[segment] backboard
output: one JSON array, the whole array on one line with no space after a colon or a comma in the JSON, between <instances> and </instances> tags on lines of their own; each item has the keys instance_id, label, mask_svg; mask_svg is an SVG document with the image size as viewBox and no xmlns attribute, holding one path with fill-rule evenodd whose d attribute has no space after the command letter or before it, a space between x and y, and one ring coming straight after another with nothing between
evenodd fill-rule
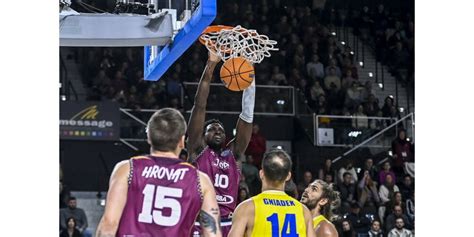
<instances>
[{"instance_id":1,"label":"backboard","mask_svg":"<svg viewBox=\"0 0 474 237\"><path fill-rule=\"evenodd\" d=\"M144 46L144 79L151 81L158 81L166 71L198 38L208 25L209 26L215 18L217 13L216 0L180 0L176 1L166 0L155 0L155 5L158 12L168 11L172 13L174 33L170 43L161 46L157 45L149 46Z\"/></svg>"}]
</instances>

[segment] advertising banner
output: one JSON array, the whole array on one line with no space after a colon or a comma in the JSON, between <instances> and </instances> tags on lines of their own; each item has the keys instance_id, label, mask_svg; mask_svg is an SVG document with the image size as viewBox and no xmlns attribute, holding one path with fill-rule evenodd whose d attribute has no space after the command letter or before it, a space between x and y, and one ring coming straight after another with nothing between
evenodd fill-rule
<instances>
[{"instance_id":1,"label":"advertising banner","mask_svg":"<svg viewBox=\"0 0 474 237\"><path fill-rule=\"evenodd\" d=\"M66 101L61 101L60 106L60 139L77 140L118 140L120 136L120 118L119 105L115 102L88 102Z\"/></svg>"}]
</instances>

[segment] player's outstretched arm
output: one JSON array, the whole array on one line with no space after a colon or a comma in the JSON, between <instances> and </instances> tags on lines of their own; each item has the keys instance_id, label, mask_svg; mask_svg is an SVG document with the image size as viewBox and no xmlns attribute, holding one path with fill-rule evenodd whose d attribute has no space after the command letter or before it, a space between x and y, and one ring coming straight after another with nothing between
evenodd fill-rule
<instances>
[{"instance_id":1,"label":"player's outstretched arm","mask_svg":"<svg viewBox=\"0 0 474 237\"><path fill-rule=\"evenodd\" d=\"M246 232L251 231L246 229L248 229L248 224L250 220L253 220L254 216L254 211L255 207L252 199L247 199L247 200L238 205L233 214L231 230L230 231L228 237L239 237L246 236Z\"/></svg>"},{"instance_id":2,"label":"player's outstretched arm","mask_svg":"<svg viewBox=\"0 0 474 237\"><path fill-rule=\"evenodd\" d=\"M242 157L250 141L252 133L253 123L253 119L255 100L256 87L255 84L255 78L249 87L243 91L242 100L242 111L237 122L236 129L236 136L233 142L233 151L236 157Z\"/></svg>"},{"instance_id":3,"label":"player's outstretched arm","mask_svg":"<svg viewBox=\"0 0 474 237\"><path fill-rule=\"evenodd\" d=\"M188 131L187 147L189 154L189 162L192 162L201 148L203 147L203 138L202 140L204 126L206 109L208 96L210 91L210 83L211 83L214 70L219 61L219 57L209 53L209 58L199 83L195 97L194 103L189 120L187 133Z\"/></svg>"},{"instance_id":4,"label":"player's outstretched arm","mask_svg":"<svg viewBox=\"0 0 474 237\"><path fill-rule=\"evenodd\" d=\"M96 232L96 237L114 237L116 234L121 216L126 203L128 190L128 178L130 167L129 160L125 160L117 164L112 172L109 184L109 188L106 201L105 211L101 219Z\"/></svg>"},{"instance_id":5,"label":"player's outstretched arm","mask_svg":"<svg viewBox=\"0 0 474 237\"><path fill-rule=\"evenodd\" d=\"M312 216L308 208L304 205L303 204L304 215L306 226L306 232L307 230L306 236L309 237L316 237L316 234L314 228L313 230Z\"/></svg>"},{"instance_id":6,"label":"player's outstretched arm","mask_svg":"<svg viewBox=\"0 0 474 237\"><path fill-rule=\"evenodd\" d=\"M222 235L220 223L220 214L218 205L216 199L216 194L212 183L207 175L199 171L199 176L203 194L203 202L198 218L202 231L203 235L206 237L221 237Z\"/></svg>"}]
</instances>

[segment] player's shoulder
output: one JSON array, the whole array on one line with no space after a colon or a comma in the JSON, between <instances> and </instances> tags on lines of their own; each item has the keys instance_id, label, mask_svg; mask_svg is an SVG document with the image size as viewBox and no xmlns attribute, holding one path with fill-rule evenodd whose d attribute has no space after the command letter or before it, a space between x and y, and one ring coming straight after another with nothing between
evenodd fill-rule
<instances>
[{"instance_id":1,"label":"player's shoulder","mask_svg":"<svg viewBox=\"0 0 474 237\"><path fill-rule=\"evenodd\" d=\"M147 156L143 155L137 155L139 156L134 156L130 158L130 160L134 160L145 159L151 159Z\"/></svg>"},{"instance_id":2,"label":"player's shoulder","mask_svg":"<svg viewBox=\"0 0 474 237\"><path fill-rule=\"evenodd\" d=\"M317 231L319 235L324 236L328 236L332 237L333 236L337 236L337 231L334 225L330 221L326 220L322 221L321 221L318 227Z\"/></svg>"},{"instance_id":3,"label":"player's shoulder","mask_svg":"<svg viewBox=\"0 0 474 237\"><path fill-rule=\"evenodd\" d=\"M236 212L238 211L245 215L245 216L250 215L254 215L255 206L253 198L250 198L240 203L236 208Z\"/></svg>"}]
</instances>

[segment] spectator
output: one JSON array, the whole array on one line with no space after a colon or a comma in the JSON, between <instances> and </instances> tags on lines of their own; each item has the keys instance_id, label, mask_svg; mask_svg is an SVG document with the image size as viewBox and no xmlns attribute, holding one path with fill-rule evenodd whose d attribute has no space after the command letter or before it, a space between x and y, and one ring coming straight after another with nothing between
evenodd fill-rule
<instances>
[{"instance_id":1,"label":"spectator","mask_svg":"<svg viewBox=\"0 0 474 237\"><path fill-rule=\"evenodd\" d=\"M411 222L414 222L415 218L415 197L414 192L412 192L410 198L407 199L405 203L406 203L406 213L409 218L410 218Z\"/></svg>"},{"instance_id":2,"label":"spectator","mask_svg":"<svg viewBox=\"0 0 474 237\"><path fill-rule=\"evenodd\" d=\"M369 94L367 100L364 104L364 109L368 117L369 116L378 116L378 113L380 110L378 103L378 101L374 94ZM381 112L380 116L381 118L383 114Z\"/></svg>"},{"instance_id":3,"label":"spectator","mask_svg":"<svg viewBox=\"0 0 474 237\"><path fill-rule=\"evenodd\" d=\"M347 89L351 87L353 82L357 80L352 76L352 70L346 70L345 76L343 77L342 82L342 87L343 89Z\"/></svg>"},{"instance_id":4,"label":"spectator","mask_svg":"<svg viewBox=\"0 0 474 237\"><path fill-rule=\"evenodd\" d=\"M361 97L362 101L367 101L370 95L375 95L376 93L375 88L374 90L373 85L371 81L366 81L362 90Z\"/></svg>"},{"instance_id":5,"label":"spectator","mask_svg":"<svg viewBox=\"0 0 474 237\"><path fill-rule=\"evenodd\" d=\"M397 176L399 176L403 175L403 167L405 162L413 162L413 146L408 140L406 136L406 130L401 128L398 132L398 134L397 138L393 141L392 142L392 149L394 160L394 165L393 170Z\"/></svg>"},{"instance_id":6,"label":"spectator","mask_svg":"<svg viewBox=\"0 0 474 237\"><path fill-rule=\"evenodd\" d=\"M238 204L248 199L249 197L249 195L247 189L243 187L242 187L240 188L239 189L239 193L238 200L237 204Z\"/></svg>"},{"instance_id":7,"label":"spectator","mask_svg":"<svg viewBox=\"0 0 474 237\"><path fill-rule=\"evenodd\" d=\"M342 221L342 232L340 236L343 237L356 237L356 233L352 227L351 221L347 219L346 219Z\"/></svg>"},{"instance_id":8,"label":"spectator","mask_svg":"<svg viewBox=\"0 0 474 237\"><path fill-rule=\"evenodd\" d=\"M368 236L371 237L384 237L383 232L381 228L381 224L379 220L373 220L371 224L371 228L368 232Z\"/></svg>"},{"instance_id":9,"label":"spectator","mask_svg":"<svg viewBox=\"0 0 474 237\"><path fill-rule=\"evenodd\" d=\"M359 82L357 81L353 81L351 87L346 91L345 106L352 109L353 108L354 108L362 102L361 97L361 89L359 86Z\"/></svg>"},{"instance_id":10,"label":"spectator","mask_svg":"<svg viewBox=\"0 0 474 237\"><path fill-rule=\"evenodd\" d=\"M69 188L65 185L63 183L61 179L60 181L60 209L68 207L67 206L67 202L69 199L69 198L71 195Z\"/></svg>"},{"instance_id":11,"label":"spectator","mask_svg":"<svg viewBox=\"0 0 474 237\"><path fill-rule=\"evenodd\" d=\"M377 182L378 180L378 171L377 167L373 165L373 159L368 157L364 163L363 171L364 170L368 171L369 174L372 180L372 181ZM377 183L376 184L378 187Z\"/></svg>"},{"instance_id":12,"label":"spectator","mask_svg":"<svg viewBox=\"0 0 474 237\"><path fill-rule=\"evenodd\" d=\"M331 59L330 61L329 59L329 64L326 68L325 71L325 75L328 75L331 69L334 69L336 71L336 75L339 77L341 77L342 76L341 69L337 66L336 61L335 59Z\"/></svg>"},{"instance_id":13,"label":"spectator","mask_svg":"<svg viewBox=\"0 0 474 237\"><path fill-rule=\"evenodd\" d=\"M253 163L253 158L251 155L247 155L245 160L242 164L242 173L245 178L245 182L246 182L249 188L249 195L252 196L256 195L256 194L260 193L261 185L260 177L259 176L259 172L257 168Z\"/></svg>"},{"instance_id":14,"label":"spectator","mask_svg":"<svg viewBox=\"0 0 474 237\"><path fill-rule=\"evenodd\" d=\"M325 75L324 72L324 65L319 61L319 57L316 53L312 56L312 60L310 62L306 64L306 68L307 74L310 78L314 80L314 81L323 79Z\"/></svg>"},{"instance_id":15,"label":"spectator","mask_svg":"<svg viewBox=\"0 0 474 237\"><path fill-rule=\"evenodd\" d=\"M358 180L357 173L354 167L353 166L353 161L348 159L345 166L340 168L339 171L338 176L339 174L339 181L343 182L344 177L343 177L346 172L349 172L351 175L351 179L350 183L356 183Z\"/></svg>"},{"instance_id":16,"label":"spectator","mask_svg":"<svg viewBox=\"0 0 474 237\"><path fill-rule=\"evenodd\" d=\"M313 180L313 177L311 172L309 171L305 171L304 173L302 182L298 183L297 187L298 193L303 193L304 191L309 185Z\"/></svg>"},{"instance_id":17,"label":"spectator","mask_svg":"<svg viewBox=\"0 0 474 237\"><path fill-rule=\"evenodd\" d=\"M323 180L327 183L330 184L334 184L334 177L332 173L327 173L324 178Z\"/></svg>"},{"instance_id":18,"label":"spectator","mask_svg":"<svg viewBox=\"0 0 474 237\"><path fill-rule=\"evenodd\" d=\"M405 229L404 218L400 217L397 217L395 221L395 228L391 229L392 230L388 233L388 237L413 237L413 235L411 231L407 229Z\"/></svg>"},{"instance_id":19,"label":"spectator","mask_svg":"<svg viewBox=\"0 0 474 237\"><path fill-rule=\"evenodd\" d=\"M255 123L253 125L252 133L249 144L248 145L245 154L253 156L252 157L253 163L260 171L261 167L261 163L263 156L263 155L266 151L266 140L264 136L260 133L259 125Z\"/></svg>"},{"instance_id":20,"label":"spectator","mask_svg":"<svg viewBox=\"0 0 474 237\"><path fill-rule=\"evenodd\" d=\"M317 111L317 114L324 115L326 115L327 108L328 106L326 102L326 97L323 95L319 95L317 103L314 109Z\"/></svg>"},{"instance_id":21,"label":"spectator","mask_svg":"<svg viewBox=\"0 0 474 237\"><path fill-rule=\"evenodd\" d=\"M401 206L403 210L406 210L405 203L404 204L402 196L400 192L394 192L394 196L390 206L390 210L393 210L393 207L397 205Z\"/></svg>"},{"instance_id":22,"label":"spectator","mask_svg":"<svg viewBox=\"0 0 474 237\"><path fill-rule=\"evenodd\" d=\"M394 196L395 192L399 192L399 189L397 185L395 185L391 175L387 173L385 181L380 187L379 190L379 196L381 200L381 204L379 208L379 216L381 220L385 217L386 213L386 209L391 207L390 206L391 202L394 200ZM390 229L385 229L388 230Z\"/></svg>"},{"instance_id":23,"label":"spectator","mask_svg":"<svg viewBox=\"0 0 474 237\"><path fill-rule=\"evenodd\" d=\"M68 228L67 220L71 217L73 217L76 221L76 227L79 231L85 237L91 237L92 233L87 229L88 225L88 223L87 218L83 209L77 207L77 201L75 197L70 197L68 201L68 207L60 210L60 224L61 230L64 230Z\"/></svg>"},{"instance_id":24,"label":"spectator","mask_svg":"<svg viewBox=\"0 0 474 237\"><path fill-rule=\"evenodd\" d=\"M400 42L396 42L395 48L392 53L392 60L391 64L392 64L394 70L403 69L407 69L407 62L411 61L409 60L409 56L410 58L408 51L403 47L403 43L399 41ZM397 36L397 33L395 33L395 36Z\"/></svg>"},{"instance_id":25,"label":"spectator","mask_svg":"<svg viewBox=\"0 0 474 237\"><path fill-rule=\"evenodd\" d=\"M395 174L391 169L390 163L391 162L387 161L383 163L382 170L380 170L379 175L379 184L381 185L385 183L385 179L388 174L391 176L395 184L396 182L396 178Z\"/></svg>"},{"instance_id":26,"label":"spectator","mask_svg":"<svg viewBox=\"0 0 474 237\"><path fill-rule=\"evenodd\" d=\"M323 167L319 169L318 174L318 179L325 179L326 175L327 174L331 174L331 175L335 174L335 171L332 166L332 160L328 158L329 159L326 159Z\"/></svg>"},{"instance_id":27,"label":"spectator","mask_svg":"<svg viewBox=\"0 0 474 237\"><path fill-rule=\"evenodd\" d=\"M331 68L330 67L329 72L325 78L324 79L324 84L326 89L328 90L333 86L335 86L339 91L341 88L341 80L336 74L336 70L335 68Z\"/></svg>"},{"instance_id":28,"label":"spectator","mask_svg":"<svg viewBox=\"0 0 474 237\"><path fill-rule=\"evenodd\" d=\"M360 207L358 203L353 203L351 206L351 210L349 214L345 217L351 221L353 228L358 235L360 234L364 234L368 232L370 228L370 224L371 222L369 218L364 214L361 213L361 211Z\"/></svg>"},{"instance_id":29,"label":"spectator","mask_svg":"<svg viewBox=\"0 0 474 237\"><path fill-rule=\"evenodd\" d=\"M280 72L280 70L279 66L274 66L272 71L271 80L269 83L269 84L273 85L288 84L286 77L283 73Z\"/></svg>"},{"instance_id":30,"label":"spectator","mask_svg":"<svg viewBox=\"0 0 474 237\"><path fill-rule=\"evenodd\" d=\"M288 180L290 181L285 182L285 188L284 186L285 193L294 198L298 200L299 200L299 195L296 184L294 183L293 179Z\"/></svg>"},{"instance_id":31,"label":"spectator","mask_svg":"<svg viewBox=\"0 0 474 237\"><path fill-rule=\"evenodd\" d=\"M388 95L385 99L383 107L382 106L383 117L393 117L391 116L392 114L391 109L394 105L394 102L393 97L389 96Z\"/></svg>"},{"instance_id":32,"label":"spectator","mask_svg":"<svg viewBox=\"0 0 474 237\"><path fill-rule=\"evenodd\" d=\"M356 192L356 188L354 183L350 183L353 181L351 172L345 172L343 175L343 181L338 185L338 189L340 193L342 210L343 212L347 212L352 204L356 202L356 197L357 199Z\"/></svg>"},{"instance_id":33,"label":"spectator","mask_svg":"<svg viewBox=\"0 0 474 237\"><path fill-rule=\"evenodd\" d=\"M78 229L76 229L76 221L73 217L69 217L67 220L67 228L62 230L60 234L60 237L82 237L82 236Z\"/></svg>"},{"instance_id":34,"label":"spectator","mask_svg":"<svg viewBox=\"0 0 474 237\"><path fill-rule=\"evenodd\" d=\"M353 61L350 57L345 57L342 61L342 67L343 71L351 70L352 72L352 77L355 77L353 78L358 79L357 68L354 66Z\"/></svg>"},{"instance_id":35,"label":"spectator","mask_svg":"<svg viewBox=\"0 0 474 237\"><path fill-rule=\"evenodd\" d=\"M310 91L310 96L312 103L316 103L317 100L318 102L318 97L322 95L323 96L325 96L325 92L321 86L319 82L320 81L314 81L313 86L311 86Z\"/></svg>"},{"instance_id":36,"label":"spectator","mask_svg":"<svg viewBox=\"0 0 474 237\"><path fill-rule=\"evenodd\" d=\"M367 170L365 170L362 178L359 182L358 187L358 203L359 205L362 209L362 213L367 214L376 215L377 211L377 207L379 206L380 200L378 193L378 191L376 185L372 180L371 176Z\"/></svg>"},{"instance_id":37,"label":"spectator","mask_svg":"<svg viewBox=\"0 0 474 237\"><path fill-rule=\"evenodd\" d=\"M152 88L151 87L147 89L146 93L143 97L142 99L143 107L147 109L149 109L153 107L157 102L157 101Z\"/></svg>"},{"instance_id":38,"label":"spectator","mask_svg":"<svg viewBox=\"0 0 474 237\"><path fill-rule=\"evenodd\" d=\"M365 134L366 129L368 129L368 120L367 116L364 111L364 109L362 105L358 105L357 108L357 112L353 114L354 118L352 120L352 127L358 129L362 131L362 134Z\"/></svg>"},{"instance_id":39,"label":"spectator","mask_svg":"<svg viewBox=\"0 0 474 237\"><path fill-rule=\"evenodd\" d=\"M406 174L404 177L403 181L399 188L403 198L405 200L409 199L414 191L414 185L412 179L410 175Z\"/></svg>"},{"instance_id":40,"label":"spectator","mask_svg":"<svg viewBox=\"0 0 474 237\"><path fill-rule=\"evenodd\" d=\"M128 84L125 77L124 77L123 73L119 70L118 69L115 73L114 79L112 81L112 85L116 91L123 91L128 89Z\"/></svg>"}]
</instances>

